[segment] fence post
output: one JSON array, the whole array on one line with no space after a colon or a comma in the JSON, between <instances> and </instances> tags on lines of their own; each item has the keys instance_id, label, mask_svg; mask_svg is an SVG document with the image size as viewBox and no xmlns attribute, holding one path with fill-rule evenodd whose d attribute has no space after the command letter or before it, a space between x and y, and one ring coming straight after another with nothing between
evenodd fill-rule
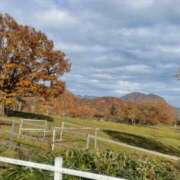
<instances>
[{"instance_id":1,"label":"fence post","mask_svg":"<svg viewBox=\"0 0 180 180\"><path fill-rule=\"evenodd\" d=\"M15 131L15 122L16 121L12 120L12 125L11 126L10 133L11 137L14 135Z\"/></svg>"},{"instance_id":2,"label":"fence post","mask_svg":"<svg viewBox=\"0 0 180 180\"><path fill-rule=\"evenodd\" d=\"M63 159L60 157L56 157L55 160L55 164L54 165L55 169L54 174L54 180L62 180L63 178L62 171L63 163Z\"/></svg>"},{"instance_id":3,"label":"fence post","mask_svg":"<svg viewBox=\"0 0 180 180\"><path fill-rule=\"evenodd\" d=\"M86 142L86 149L89 149L90 137L90 135L88 134Z\"/></svg>"},{"instance_id":4,"label":"fence post","mask_svg":"<svg viewBox=\"0 0 180 180\"><path fill-rule=\"evenodd\" d=\"M43 136L44 140L46 136L46 130L48 129L48 125L46 120L45 122L45 124Z\"/></svg>"},{"instance_id":5,"label":"fence post","mask_svg":"<svg viewBox=\"0 0 180 180\"><path fill-rule=\"evenodd\" d=\"M56 131L54 127L53 131L52 144L52 152L54 150L55 146L55 141Z\"/></svg>"},{"instance_id":6,"label":"fence post","mask_svg":"<svg viewBox=\"0 0 180 180\"><path fill-rule=\"evenodd\" d=\"M19 126L19 131L18 136L20 137L22 133L23 120L22 118Z\"/></svg>"},{"instance_id":7,"label":"fence post","mask_svg":"<svg viewBox=\"0 0 180 180\"><path fill-rule=\"evenodd\" d=\"M11 128L9 132L9 143L11 148L13 148L13 139L15 131L15 122L13 119L12 122Z\"/></svg>"},{"instance_id":8,"label":"fence post","mask_svg":"<svg viewBox=\"0 0 180 180\"><path fill-rule=\"evenodd\" d=\"M60 134L60 141L62 141L63 134L64 128L64 122L62 122Z\"/></svg>"},{"instance_id":9,"label":"fence post","mask_svg":"<svg viewBox=\"0 0 180 180\"><path fill-rule=\"evenodd\" d=\"M99 129L97 128L96 127L95 132L94 145L95 150L97 147L97 134Z\"/></svg>"}]
</instances>

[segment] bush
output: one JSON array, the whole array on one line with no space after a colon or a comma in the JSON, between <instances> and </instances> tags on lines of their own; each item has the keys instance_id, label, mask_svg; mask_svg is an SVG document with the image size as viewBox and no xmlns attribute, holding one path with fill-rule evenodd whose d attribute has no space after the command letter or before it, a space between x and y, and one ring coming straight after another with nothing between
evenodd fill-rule
<instances>
[{"instance_id":1,"label":"bush","mask_svg":"<svg viewBox=\"0 0 180 180\"><path fill-rule=\"evenodd\" d=\"M152 180L156 179L161 180L165 180L163 179L170 180L175 180L176 176L176 170L173 164L169 162L165 161L152 160L146 159L142 161L137 159L139 158L131 156L124 153L116 153L111 151L107 151L100 153L95 153L86 151L82 151L72 150L71 151L65 152L63 156L64 158L64 162L66 167L82 169L83 170L90 171L96 173L104 174L112 176L123 177L129 180L143 180L147 179Z\"/></svg>"},{"instance_id":2,"label":"bush","mask_svg":"<svg viewBox=\"0 0 180 180\"><path fill-rule=\"evenodd\" d=\"M107 151L100 153L96 153L91 151L77 150L67 150L69 151L64 151L59 154L55 154L51 153L37 156L34 160L46 163L53 163L54 157L59 156L63 156L64 162L64 167L83 170L101 174L105 174L111 176L121 177L125 178L129 180L173 180L178 179L177 176L178 171L173 163L167 161L159 160L153 160L146 158L143 160L138 160L137 156L129 155L122 153L116 153L111 151ZM36 170L32 171L28 170L25 168L20 168L24 170L15 167L8 170L2 175L6 175L6 180L11 180L11 173L14 179L18 179L20 177L24 180L28 177L31 177L31 179L36 180L43 179L48 180L52 179L52 174L46 175L42 172ZM65 176L64 179L69 180L76 179L80 179L75 177ZM25 169L27 170L25 174ZM22 178L24 176L25 178Z\"/></svg>"}]
</instances>

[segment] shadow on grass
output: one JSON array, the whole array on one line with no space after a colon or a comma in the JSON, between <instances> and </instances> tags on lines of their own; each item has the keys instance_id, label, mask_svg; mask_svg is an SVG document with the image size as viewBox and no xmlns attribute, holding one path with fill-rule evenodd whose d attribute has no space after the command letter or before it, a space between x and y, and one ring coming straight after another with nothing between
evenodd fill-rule
<instances>
[{"instance_id":1,"label":"shadow on grass","mask_svg":"<svg viewBox=\"0 0 180 180\"><path fill-rule=\"evenodd\" d=\"M171 146L168 146L160 142L153 139L128 133L116 131L108 130L104 130L104 132L114 139L114 140L126 143L130 145L131 145L144 148L149 150L153 150L159 152L172 155L180 156L180 148L178 149Z\"/></svg>"},{"instance_id":2,"label":"shadow on grass","mask_svg":"<svg viewBox=\"0 0 180 180\"><path fill-rule=\"evenodd\" d=\"M14 111L10 111L10 109L7 113L6 111L7 116L20 117L20 118L31 119L45 120L49 121L53 121L53 118L49 116L41 114L32 113L26 112Z\"/></svg>"}]
</instances>

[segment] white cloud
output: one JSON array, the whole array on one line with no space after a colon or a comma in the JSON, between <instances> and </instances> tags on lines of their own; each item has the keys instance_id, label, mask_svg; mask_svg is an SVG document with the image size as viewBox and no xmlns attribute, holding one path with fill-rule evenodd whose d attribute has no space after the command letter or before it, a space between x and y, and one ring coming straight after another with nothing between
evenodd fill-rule
<instances>
[{"instance_id":1,"label":"white cloud","mask_svg":"<svg viewBox=\"0 0 180 180\"><path fill-rule=\"evenodd\" d=\"M140 0L136 1L132 0L75 0L58 1L54 0L33 0L24 2L24 0L1 0L0 7L0 11L7 12L17 19L19 22L33 26L41 30L54 40L56 48L64 51L72 61L72 69L70 73L64 76L69 88L78 94L95 95L103 95L119 96L128 92L139 91L156 93L165 97L173 104L180 102L180 82L175 81L173 75L180 64L180 48L179 44L180 34L180 13L179 8L180 4L180 0Z\"/></svg>"},{"instance_id":2,"label":"white cloud","mask_svg":"<svg viewBox=\"0 0 180 180\"><path fill-rule=\"evenodd\" d=\"M178 45L172 46L168 45L170 46L165 45L167 46L157 46L157 50L158 48L161 52L166 53L173 53L178 55L179 53L180 55L180 46L179 45L177 46Z\"/></svg>"},{"instance_id":3,"label":"white cloud","mask_svg":"<svg viewBox=\"0 0 180 180\"><path fill-rule=\"evenodd\" d=\"M62 43L58 43L57 42L56 47L65 51L66 52L73 52L77 53L88 52L102 52L106 50L104 47L97 45L92 46L88 46L72 43L68 43L60 42Z\"/></svg>"},{"instance_id":4,"label":"white cloud","mask_svg":"<svg viewBox=\"0 0 180 180\"><path fill-rule=\"evenodd\" d=\"M115 86L115 92L118 92L119 93L123 91L124 92L125 92L140 91L142 86L140 83L128 81L123 80L119 80L119 82L118 80Z\"/></svg>"},{"instance_id":5,"label":"white cloud","mask_svg":"<svg viewBox=\"0 0 180 180\"><path fill-rule=\"evenodd\" d=\"M149 6L153 5L154 0L137 0L139 1L126 0L126 3L130 5L132 7L136 9L141 9L151 7Z\"/></svg>"},{"instance_id":6,"label":"white cloud","mask_svg":"<svg viewBox=\"0 0 180 180\"><path fill-rule=\"evenodd\" d=\"M78 19L73 16L73 15L66 11L62 9L51 8L53 9L48 9L44 11L36 12L34 16L37 21L43 26L53 28L59 28L61 26L72 26L77 23L78 23Z\"/></svg>"},{"instance_id":7,"label":"white cloud","mask_svg":"<svg viewBox=\"0 0 180 180\"><path fill-rule=\"evenodd\" d=\"M146 65L140 64L138 65L130 65L122 67L122 68L124 71L128 71L130 73L142 73L140 74L152 73L153 69L150 67Z\"/></svg>"},{"instance_id":8,"label":"white cloud","mask_svg":"<svg viewBox=\"0 0 180 180\"><path fill-rule=\"evenodd\" d=\"M92 75L93 77L98 79L102 79L109 80L107 79L112 80L113 79L112 75L106 73L102 73L100 74L96 73Z\"/></svg>"}]
</instances>

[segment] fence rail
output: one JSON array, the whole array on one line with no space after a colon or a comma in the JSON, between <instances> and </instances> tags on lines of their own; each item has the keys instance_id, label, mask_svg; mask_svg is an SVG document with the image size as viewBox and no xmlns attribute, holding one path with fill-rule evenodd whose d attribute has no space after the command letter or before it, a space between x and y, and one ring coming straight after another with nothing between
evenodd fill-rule
<instances>
[{"instance_id":1,"label":"fence rail","mask_svg":"<svg viewBox=\"0 0 180 180\"><path fill-rule=\"evenodd\" d=\"M55 148L55 144L59 142L62 142L63 138L64 131L65 132L73 133L77 135L77 134L83 136L81 135L86 135L84 136L88 137L89 132L80 133L79 131L83 130L87 131L89 130L93 130L93 133L96 138L98 134L98 131L101 129L97 128L89 127L80 126L80 125L73 127L66 127L65 125L67 124L72 126L73 125L72 123L62 122L61 126L59 127L57 127L57 126L53 128L52 133L53 131L52 136L52 145L51 143L52 152ZM95 150L97 146L97 142L95 137L94 144ZM59 134L59 138L57 138L58 132Z\"/></svg>"},{"instance_id":2,"label":"fence rail","mask_svg":"<svg viewBox=\"0 0 180 180\"><path fill-rule=\"evenodd\" d=\"M97 180L125 180L125 179L113 177L97 174L76 170L65 168L63 168L63 160L61 157L57 157L56 156L54 165L42 164L29 161L20 160L11 158L4 157L0 157L0 162L7 163L15 165L23 166L27 167L32 168L43 170L50 171L54 173L54 180L63 180L63 174L80 177Z\"/></svg>"},{"instance_id":3,"label":"fence rail","mask_svg":"<svg viewBox=\"0 0 180 180\"><path fill-rule=\"evenodd\" d=\"M180 157L175 156L162 153L156 151L150 150L143 148L131 145L125 143L119 142L112 140L111 140L104 138L100 137L96 137L92 135L88 135L87 142L87 146L86 144L87 149L89 148L90 140L90 138L93 139L107 143L114 144L124 147L130 148L136 150L146 153L147 153L157 156L163 157L168 159L177 161L180 160Z\"/></svg>"},{"instance_id":4,"label":"fence rail","mask_svg":"<svg viewBox=\"0 0 180 180\"><path fill-rule=\"evenodd\" d=\"M43 136L45 137L46 135L48 125L47 120L41 120L25 119L21 119L21 121L19 125L19 136L21 136L23 132L27 131L29 132L33 131L32 132L34 131L39 132L43 132ZM29 125L33 127L27 127L24 125ZM35 124L38 122L42 123L40 124L42 125L38 124ZM13 127L14 125L14 121L12 125Z\"/></svg>"}]
</instances>

